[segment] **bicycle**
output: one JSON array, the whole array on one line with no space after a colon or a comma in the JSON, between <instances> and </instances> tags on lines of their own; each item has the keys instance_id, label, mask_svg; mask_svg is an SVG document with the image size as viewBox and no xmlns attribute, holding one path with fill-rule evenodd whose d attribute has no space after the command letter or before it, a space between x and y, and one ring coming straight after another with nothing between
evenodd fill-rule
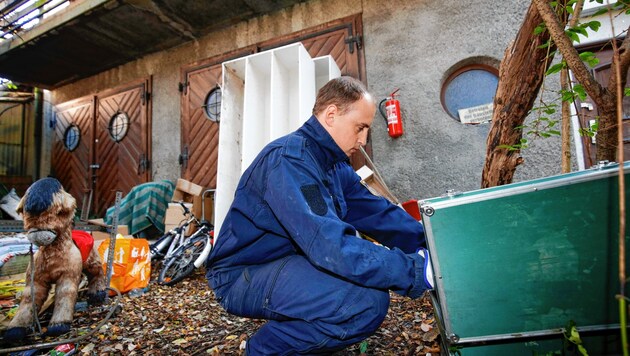
<instances>
[{"instance_id":1,"label":"bicycle","mask_svg":"<svg viewBox=\"0 0 630 356\"><path fill-rule=\"evenodd\" d=\"M155 242L150 245L150 255L151 261L166 259L170 258L173 252L184 243L185 238L185 234L190 224L194 224L199 225L200 223L190 210L186 207L182 201L179 202L183 209L183 215L188 218L183 223L167 232Z\"/></svg>"},{"instance_id":2,"label":"bicycle","mask_svg":"<svg viewBox=\"0 0 630 356\"><path fill-rule=\"evenodd\" d=\"M201 266L212 248L213 240L213 226L206 221L202 221L198 230L182 245L173 252L171 257L163 262L163 266L158 277L158 284L171 286L177 283L192 273L197 268ZM207 254L203 252L207 250Z\"/></svg>"},{"instance_id":3,"label":"bicycle","mask_svg":"<svg viewBox=\"0 0 630 356\"><path fill-rule=\"evenodd\" d=\"M207 193L215 193L214 189L205 190L202 196L202 221L197 220L191 212L180 202L184 210L184 215L190 215L187 221L169 232L171 242L168 251L164 254L162 268L158 276L158 284L171 286L182 280L203 264L213 247L214 237L214 232L213 225L205 219L205 197ZM190 223L198 224L198 229L190 237L184 238L186 229ZM156 256L160 252L159 245L163 249L167 245L168 237L162 243L156 242Z\"/></svg>"}]
</instances>

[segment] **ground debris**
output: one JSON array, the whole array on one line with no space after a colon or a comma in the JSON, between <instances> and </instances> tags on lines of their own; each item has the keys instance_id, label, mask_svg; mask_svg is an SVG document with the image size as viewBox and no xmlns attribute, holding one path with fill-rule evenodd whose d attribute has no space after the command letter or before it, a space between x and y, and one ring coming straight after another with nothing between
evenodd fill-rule
<instances>
[{"instance_id":1,"label":"ground debris","mask_svg":"<svg viewBox=\"0 0 630 356\"><path fill-rule=\"evenodd\" d=\"M201 268L185 281L172 287L158 286L153 275L148 292L136 297L122 296L122 311L103 325L100 329L77 345L78 354L87 355L243 355L246 341L265 321L239 317L227 314L216 301L204 276L204 272ZM363 342L352 345L345 350L337 352L333 356L358 355L414 355L439 354L439 334L429 296L414 300L391 293L390 310L379 330ZM95 327L107 315L107 308L90 308L85 311L75 313L73 328L85 331Z\"/></svg>"}]
</instances>

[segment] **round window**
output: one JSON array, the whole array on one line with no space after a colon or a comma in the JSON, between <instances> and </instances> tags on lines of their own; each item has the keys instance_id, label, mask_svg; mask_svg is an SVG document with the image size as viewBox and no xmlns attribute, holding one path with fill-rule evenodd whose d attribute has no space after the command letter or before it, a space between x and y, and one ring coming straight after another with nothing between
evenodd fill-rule
<instances>
[{"instance_id":1,"label":"round window","mask_svg":"<svg viewBox=\"0 0 630 356\"><path fill-rule=\"evenodd\" d=\"M120 142L126 135L128 131L129 127L129 118L127 114L123 112L118 112L111 118L109 124L108 128L110 136L115 142Z\"/></svg>"},{"instance_id":2,"label":"round window","mask_svg":"<svg viewBox=\"0 0 630 356\"><path fill-rule=\"evenodd\" d=\"M65 148L69 151L74 151L78 146L80 142L81 137L81 133L79 127L73 124L65 129L64 136L64 144Z\"/></svg>"},{"instance_id":3,"label":"round window","mask_svg":"<svg viewBox=\"0 0 630 356\"><path fill-rule=\"evenodd\" d=\"M209 120L216 122L220 122L221 107L222 93L220 87L217 86L208 93L205 100L204 106L204 111Z\"/></svg>"},{"instance_id":4,"label":"round window","mask_svg":"<svg viewBox=\"0 0 630 356\"><path fill-rule=\"evenodd\" d=\"M492 107L494 98L498 84L498 70L488 65L476 64L463 67L451 74L445 81L442 87L441 96L442 105L449 115L453 118L463 123L480 123L489 121L492 116Z\"/></svg>"}]
</instances>

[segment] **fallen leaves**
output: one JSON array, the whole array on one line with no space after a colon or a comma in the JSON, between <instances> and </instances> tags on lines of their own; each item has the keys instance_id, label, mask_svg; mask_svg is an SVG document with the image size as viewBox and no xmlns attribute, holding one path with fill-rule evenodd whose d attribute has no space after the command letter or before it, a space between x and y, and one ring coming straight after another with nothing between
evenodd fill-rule
<instances>
[{"instance_id":1,"label":"fallen leaves","mask_svg":"<svg viewBox=\"0 0 630 356\"><path fill-rule=\"evenodd\" d=\"M216 301L213 292L209 289L202 270L197 270L189 279L172 287L159 286L152 281L147 292L137 297L122 296L122 311L110 319L93 334L79 344L77 348L81 355L163 355L167 354L188 355L243 355L248 337L254 334L265 321L239 317L227 314ZM334 356L363 355L439 355L439 333L428 296L415 300L391 294L390 310L383 323L376 333L362 342L334 354ZM87 333L103 320L109 308L90 308L83 312L75 312L74 332L78 335Z\"/></svg>"}]
</instances>

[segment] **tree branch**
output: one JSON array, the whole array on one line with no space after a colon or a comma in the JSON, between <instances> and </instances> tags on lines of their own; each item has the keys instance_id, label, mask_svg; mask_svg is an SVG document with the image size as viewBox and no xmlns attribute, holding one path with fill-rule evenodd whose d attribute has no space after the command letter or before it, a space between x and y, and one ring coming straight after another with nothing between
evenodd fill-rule
<instances>
[{"instance_id":1,"label":"tree branch","mask_svg":"<svg viewBox=\"0 0 630 356\"><path fill-rule=\"evenodd\" d=\"M578 53L571 41L565 33L564 30L551 6L547 0L533 0L534 3L549 32L551 37L578 81L583 85L585 90L599 107L606 105L603 99L604 95L608 95L608 91L599 84L593 77L580 58Z\"/></svg>"}]
</instances>

